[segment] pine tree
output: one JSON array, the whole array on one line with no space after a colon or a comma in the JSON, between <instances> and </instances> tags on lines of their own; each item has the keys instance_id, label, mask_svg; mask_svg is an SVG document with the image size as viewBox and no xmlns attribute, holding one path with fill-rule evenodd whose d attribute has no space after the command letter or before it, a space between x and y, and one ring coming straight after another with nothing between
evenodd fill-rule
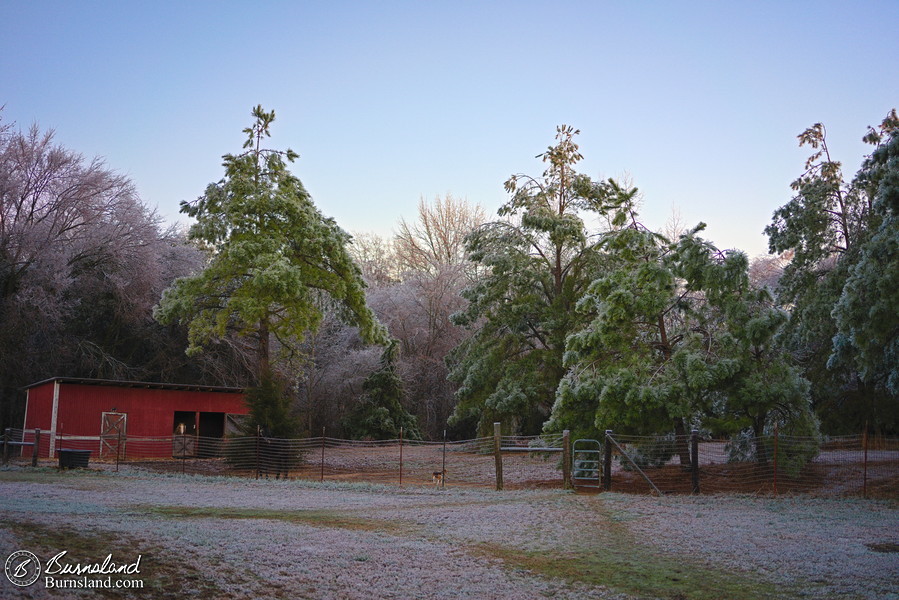
<instances>
[{"instance_id":1,"label":"pine tree","mask_svg":"<svg viewBox=\"0 0 899 600\"><path fill-rule=\"evenodd\" d=\"M386 344L387 334L366 305L362 276L346 249L350 236L318 211L299 179L290 173L286 165L299 157L293 150L279 151L262 148L276 115L257 106L252 112L254 123L243 131L247 136L242 154L224 156L225 178L208 186L204 194L193 203L181 202L181 211L197 221L190 227L189 238L209 251L209 262L201 273L177 280L164 294L154 314L163 323L180 322L188 325L190 353L200 352L209 342L233 333L255 339L258 379L270 371L272 337L287 348L316 328L323 316L320 307L323 298L332 303L343 320L357 327L364 340Z\"/></svg>"},{"instance_id":2,"label":"pine tree","mask_svg":"<svg viewBox=\"0 0 899 600\"><path fill-rule=\"evenodd\" d=\"M557 143L540 156L547 166L542 176L512 175L504 185L511 198L497 213L503 219L485 224L466 238L470 258L483 276L463 292L469 307L453 316L455 323L473 330L473 334L449 355L450 378L459 385L456 408L450 423L478 423L483 432L495 421L502 420L512 429L531 434L539 433L550 411L558 384L565 372L562 361L566 337L581 325L584 318L573 309L588 285L602 269L603 258L597 239L591 237L581 215L602 216L607 212L608 185L578 173L574 168L582 158L574 138L580 132L564 125L557 129Z\"/></svg>"}]
</instances>

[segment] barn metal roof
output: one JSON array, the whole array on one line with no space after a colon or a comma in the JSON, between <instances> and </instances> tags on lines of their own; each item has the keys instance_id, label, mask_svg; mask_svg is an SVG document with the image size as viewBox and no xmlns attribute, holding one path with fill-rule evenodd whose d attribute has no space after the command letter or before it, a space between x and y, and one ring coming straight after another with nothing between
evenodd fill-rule
<instances>
[{"instance_id":1,"label":"barn metal roof","mask_svg":"<svg viewBox=\"0 0 899 600\"><path fill-rule=\"evenodd\" d=\"M28 389L49 383L56 382L70 384L123 387L136 388L208 392L231 393L242 393L246 390L242 388L189 384L125 381L83 378L53 377L26 386L22 389Z\"/></svg>"}]
</instances>

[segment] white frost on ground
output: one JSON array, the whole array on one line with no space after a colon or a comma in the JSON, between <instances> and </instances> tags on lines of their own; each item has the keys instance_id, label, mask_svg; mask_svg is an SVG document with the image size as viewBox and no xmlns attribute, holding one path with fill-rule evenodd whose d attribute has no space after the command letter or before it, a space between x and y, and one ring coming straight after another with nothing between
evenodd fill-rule
<instances>
[{"instance_id":1,"label":"white frost on ground","mask_svg":"<svg viewBox=\"0 0 899 600\"><path fill-rule=\"evenodd\" d=\"M899 543L899 508L892 502L715 496L657 498L608 493L586 497L557 490L496 492L480 489L387 486L159 475L125 468L120 474L87 472L31 474L27 481L0 481L0 550L28 544L26 539L15 539L3 522L15 521L101 533L132 540L135 553L142 547L155 549L145 568L176 561L188 571L210 579L230 597L337 598L626 598L603 588L571 583L513 568L475 549L487 543L526 551L565 551L595 545L595 534L612 522L658 552L785 583L808 582L811 596L825 598L899 598L899 553L875 553L866 544ZM216 509L275 511L319 511L393 525L369 531L306 521L218 517ZM44 597L36 587L24 592L1 580L0 597ZM152 507L200 508L200 514L187 518L157 514ZM202 517L202 508L212 511L209 518Z\"/></svg>"}]
</instances>

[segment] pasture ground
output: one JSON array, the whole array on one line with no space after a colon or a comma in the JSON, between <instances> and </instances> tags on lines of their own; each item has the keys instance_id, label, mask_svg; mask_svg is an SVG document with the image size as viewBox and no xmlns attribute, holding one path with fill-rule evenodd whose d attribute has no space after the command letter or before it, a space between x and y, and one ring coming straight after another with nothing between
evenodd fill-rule
<instances>
[{"instance_id":1,"label":"pasture ground","mask_svg":"<svg viewBox=\"0 0 899 600\"><path fill-rule=\"evenodd\" d=\"M345 599L394 598L579 598L632 599L899 598L899 503L887 500L716 495L656 497L613 493L582 495L555 489L495 491L467 486L440 489L415 483L404 487L354 483L188 476L124 467L117 473L102 469L61 472L54 468L10 468L0 471L0 548L3 560L15 550L29 550L44 559L66 549L71 562L97 563L111 553L123 564L141 556L140 575L145 589L92 591L46 590L40 581L27 588L16 588L0 575L0 598L336 598Z\"/></svg>"}]
</instances>

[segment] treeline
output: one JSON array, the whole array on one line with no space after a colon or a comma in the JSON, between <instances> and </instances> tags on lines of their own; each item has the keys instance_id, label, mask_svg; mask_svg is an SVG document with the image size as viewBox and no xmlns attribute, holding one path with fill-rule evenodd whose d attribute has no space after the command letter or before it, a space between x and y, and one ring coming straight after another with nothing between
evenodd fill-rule
<instances>
[{"instance_id":1,"label":"treeline","mask_svg":"<svg viewBox=\"0 0 899 600\"><path fill-rule=\"evenodd\" d=\"M194 381L207 384L240 385L249 382L247 370L241 368L239 354L224 342L199 359L186 358L184 329L160 326L152 317L152 307L174 279L203 267L204 254L173 229L164 228L159 218L141 202L130 180L106 167L99 159L90 160L53 142L53 132L41 132L36 126L23 133L4 123L0 129L0 407L0 426L22 427L25 385L54 376L163 381Z\"/></svg>"},{"instance_id":2,"label":"treeline","mask_svg":"<svg viewBox=\"0 0 899 600\"><path fill-rule=\"evenodd\" d=\"M262 149L275 113L256 108L243 153L225 156L225 176L181 209L196 221L188 232L167 228L141 202L128 179L53 142L52 133L0 127L0 426L22 426L25 385L55 375L255 387L253 422L273 433L392 438L401 426L409 437L472 437L500 420L511 431L527 434L568 429L589 437L608 427L631 433L682 433L697 427L716 435L760 435L774 428L800 435L859 432L866 427L894 433L899 423L899 123L894 112L864 137L873 147L859 172L848 182L831 156L823 126L815 125L799 137L813 152L788 204L778 210L768 228L772 256L751 262L741 251L718 249L702 237L702 223L685 230L652 231L639 220L637 189L614 180L596 181L578 172L577 130L560 126L556 143L542 154L546 170L540 175L514 175L505 183L510 198L492 221L478 206L450 195L420 204L416 219L399 221L394 237L347 233L318 212L301 183L287 168L297 154Z\"/></svg>"}]
</instances>

